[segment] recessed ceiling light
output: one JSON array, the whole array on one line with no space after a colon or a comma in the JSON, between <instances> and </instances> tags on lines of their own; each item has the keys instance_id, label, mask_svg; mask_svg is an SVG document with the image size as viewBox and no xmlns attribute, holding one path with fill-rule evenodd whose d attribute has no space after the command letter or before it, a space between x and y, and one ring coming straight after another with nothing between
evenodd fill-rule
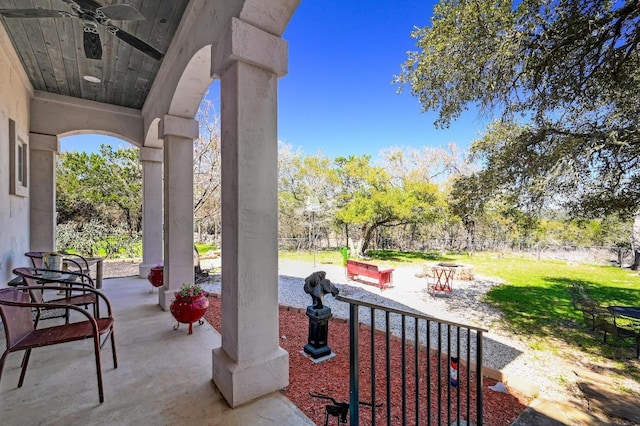
<instances>
[{"instance_id":1,"label":"recessed ceiling light","mask_svg":"<svg viewBox=\"0 0 640 426\"><path fill-rule=\"evenodd\" d=\"M82 77L87 81L91 82L92 83L100 83L101 81L100 79L94 76L86 75Z\"/></svg>"}]
</instances>

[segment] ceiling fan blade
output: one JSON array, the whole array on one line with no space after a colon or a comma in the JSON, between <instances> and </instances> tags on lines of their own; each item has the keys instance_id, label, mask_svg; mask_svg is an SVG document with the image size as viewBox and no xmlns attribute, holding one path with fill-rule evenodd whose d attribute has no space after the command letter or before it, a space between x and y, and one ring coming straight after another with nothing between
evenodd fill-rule
<instances>
[{"instance_id":1,"label":"ceiling fan blade","mask_svg":"<svg viewBox=\"0 0 640 426\"><path fill-rule=\"evenodd\" d=\"M146 20L145 16L141 13L134 7L130 5L126 4L117 4L115 5L109 5L101 7L97 10L103 13L105 17L111 20L126 20L131 21Z\"/></svg>"},{"instance_id":2,"label":"ceiling fan blade","mask_svg":"<svg viewBox=\"0 0 640 426\"><path fill-rule=\"evenodd\" d=\"M0 14L6 18L54 18L67 17L71 15L67 12L52 10L30 9L1 9Z\"/></svg>"},{"instance_id":3,"label":"ceiling fan blade","mask_svg":"<svg viewBox=\"0 0 640 426\"><path fill-rule=\"evenodd\" d=\"M99 35L97 32L92 32L84 31L83 34L84 50L86 58L91 59L102 59L102 47Z\"/></svg>"},{"instance_id":4,"label":"ceiling fan blade","mask_svg":"<svg viewBox=\"0 0 640 426\"><path fill-rule=\"evenodd\" d=\"M163 58L164 54L159 51L143 41L132 35L110 24L108 27L109 32L110 32L123 41L154 59L159 60Z\"/></svg>"}]
</instances>

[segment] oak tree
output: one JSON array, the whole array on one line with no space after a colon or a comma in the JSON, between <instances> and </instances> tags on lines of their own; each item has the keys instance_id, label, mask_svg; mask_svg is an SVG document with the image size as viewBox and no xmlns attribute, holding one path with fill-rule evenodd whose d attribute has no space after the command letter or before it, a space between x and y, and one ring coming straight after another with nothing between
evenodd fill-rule
<instances>
[{"instance_id":1,"label":"oak tree","mask_svg":"<svg viewBox=\"0 0 640 426\"><path fill-rule=\"evenodd\" d=\"M547 206L564 207L574 216L601 217L611 213L630 216L637 215L640 202L640 136L638 126L640 115L640 8L637 0L442 0L435 6L431 25L415 29L412 35L417 41L418 50L409 53L396 82L411 89L411 93L419 98L424 110L438 111L437 126L446 127L466 109L476 107L481 115L495 117L483 137L473 144L472 152L485 167L471 178L471 183L492 196L505 195L514 206L532 211ZM640 258L640 240L634 242L636 250L636 269Z\"/></svg>"},{"instance_id":2,"label":"oak tree","mask_svg":"<svg viewBox=\"0 0 640 426\"><path fill-rule=\"evenodd\" d=\"M370 156L361 156L339 157L335 160L338 174L342 182L340 196L338 203L339 207L336 217L341 223L359 226L360 232L357 250L360 255L365 255L375 231L380 229L414 223L423 223L434 219L437 210L438 190L436 185L421 178L410 175L392 177L383 167L372 165L370 161Z\"/></svg>"}]
</instances>

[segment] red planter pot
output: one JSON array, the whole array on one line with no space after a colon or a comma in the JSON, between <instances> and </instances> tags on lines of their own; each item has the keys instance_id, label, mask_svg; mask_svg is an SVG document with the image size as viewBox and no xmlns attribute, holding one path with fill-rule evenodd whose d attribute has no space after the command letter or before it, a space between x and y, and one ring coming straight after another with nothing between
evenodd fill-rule
<instances>
[{"instance_id":1,"label":"red planter pot","mask_svg":"<svg viewBox=\"0 0 640 426\"><path fill-rule=\"evenodd\" d=\"M163 286L163 267L152 267L149 272L149 273L147 277L152 286L156 287L160 287Z\"/></svg>"},{"instance_id":2,"label":"red planter pot","mask_svg":"<svg viewBox=\"0 0 640 426\"><path fill-rule=\"evenodd\" d=\"M209 303L208 299L205 295L190 297L184 297L179 294L176 294L176 299L170 304L170 311L176 320L180 323L190 324L188 334L192 334L192 323L197 322L203 324L202 318L207 310ZM173 328L178 329L179 324Z\"/></svg>"}]
</instances>

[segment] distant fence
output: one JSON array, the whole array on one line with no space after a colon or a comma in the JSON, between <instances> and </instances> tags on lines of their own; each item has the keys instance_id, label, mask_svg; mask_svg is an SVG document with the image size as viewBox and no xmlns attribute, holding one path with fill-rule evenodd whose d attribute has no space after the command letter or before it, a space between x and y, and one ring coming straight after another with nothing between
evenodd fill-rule
<instances>
[{"instance_id":1,"label":"distant fence","mask_svg":"<svg viewBox=\"0 0 640 426\"><path fill-rule=\"evenodd\" d=\"M447 238L440 238L405 241L389 238L372 239L369 249L374 250L392 250L422 252L437 252L456 251L469 253L487 251L511 253L527 253L539 259L549 259L564 260L570 262L590 262L614 264L624 266L632 265L634 258L633 249L622 247L588 246L536 243L531 243L523 241L507 241L486 239L470 242L465 239ZM279 249L296 251L305 250L319 250L336 249L343 246L344 242L334 238L324 238L311 241L307 238L279 238Z\"/></svg>"}]
</instances>

